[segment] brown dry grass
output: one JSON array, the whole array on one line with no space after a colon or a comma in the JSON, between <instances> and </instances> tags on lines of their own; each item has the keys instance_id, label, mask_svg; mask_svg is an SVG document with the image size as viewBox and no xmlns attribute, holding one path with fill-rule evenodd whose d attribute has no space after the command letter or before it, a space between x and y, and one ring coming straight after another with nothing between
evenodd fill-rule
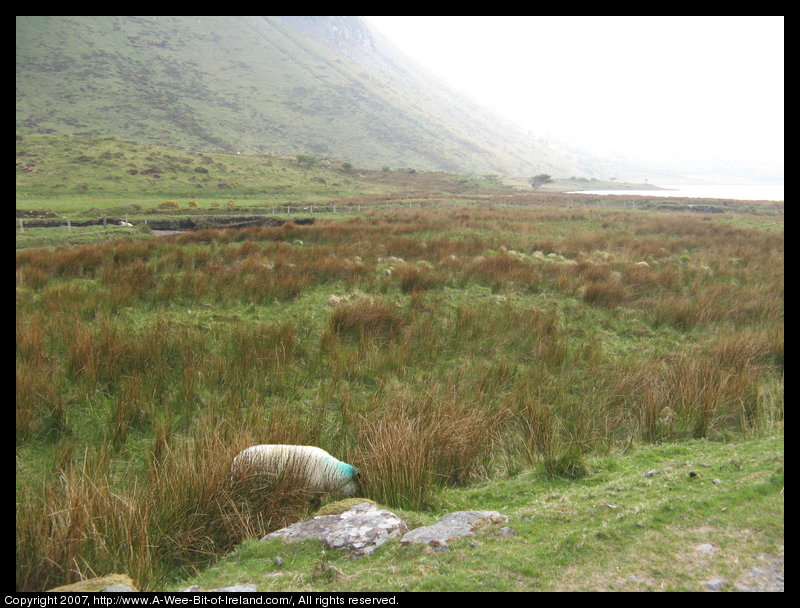
<instances>
[{"instance_id":1,"label":"brown dry grass","mask_svg":"<svg viewBox=\"0 0 800 608\"><path fill-rule=\"evenodd\" d=\"M153 580L217 554L247 535L263 534L301 512L290 492L272 492L272 503L229 490L228 465L237 451L254 443L318 444L364 471L368 495L379 502L420 509L435 500L437 487L459 484L523 465L545 463L552 475L577 475L585 454L634 441L656 441L757 432L767 424L782 423L783 325L783 233L749 228L692 214L659 215L655 212L558 208L563 196L518 194L504 208L474 207L428 211L413 209L307 226L197 232L152 241L17 252L16 424L18 451L17 526L17 588L40 589L122 563L137 580ZM353 296L332 307L324 304L333 292Z\"/></svg>"}]
</instances>

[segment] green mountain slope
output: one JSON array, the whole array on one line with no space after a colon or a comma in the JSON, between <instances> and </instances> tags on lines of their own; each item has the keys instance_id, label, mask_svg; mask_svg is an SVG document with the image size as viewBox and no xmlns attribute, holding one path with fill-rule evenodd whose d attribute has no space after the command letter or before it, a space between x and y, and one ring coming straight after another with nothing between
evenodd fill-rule
<instances>
[{"instance_id":1,"label":"green mountain slope","mask_svg":"<svg viewBox=\"0 0 800 608\"><path fill-rule=\"evenodd\" d=\"M279 154L307 153L338 158L366 168L409 167L448 171L529 175L535 172L606 177L612 169L589 158L556 150L445 88L393 48L381 35L358 17L33 17L16 18L16 123L18 132L118 137L148 143L162 143L193 150Z\"/></svg>"}]
</instances>

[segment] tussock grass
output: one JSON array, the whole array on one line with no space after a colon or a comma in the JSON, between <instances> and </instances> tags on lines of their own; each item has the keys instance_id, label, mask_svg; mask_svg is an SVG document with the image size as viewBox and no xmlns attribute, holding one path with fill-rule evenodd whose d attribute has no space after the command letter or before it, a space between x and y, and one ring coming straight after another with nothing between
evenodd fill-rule
<instances>
[{"instance_id":1,"label":"tussock grass","mask_svg":"<svg viewBox=\"0 0 800 608\"><path fill-rule=\"evenodd\" d=\"M393 303L384 299L364 298L356 302L340 304L334 310L330 317L329 328L335 334L363 340L372 337L388 339L397 335L404 322L402 314Z\"/></svg>"},{"instance_id":2,"label":"tussock grass","mask_svg":"<svg viewBox=\"0 0 800 608\"><path fill-rule=\"evenodd\" d=\"M291 486L230 485L229 463L240 449L256 443L315 444L361 469L368 498L397 508L424 509L434 505L441 490L536 467L548 478L582 478L589 457L639 442L734 438L783 429L783 232L705 220L697 215L624 210L559 209L555 202L532 208L522 194L509 208L460 207L457 212L408 210L311 225L186 233L176 238L16 252L17 589L39 590L96 572L125 570L146 587L216 558L247 537L263 535L305 513L305 498Z\"/></svg>"}]
</instances>

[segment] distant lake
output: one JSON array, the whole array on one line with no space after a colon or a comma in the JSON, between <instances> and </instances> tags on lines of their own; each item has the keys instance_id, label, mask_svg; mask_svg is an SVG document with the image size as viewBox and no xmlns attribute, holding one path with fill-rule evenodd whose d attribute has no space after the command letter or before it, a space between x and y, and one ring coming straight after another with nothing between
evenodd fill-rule
<instances>
[{"instance_id":1,"label":"distant lake","mask_svg":"<svg viewBox=\"0 0 800 608\"><path fill-rule=\"evenodd\" d=\"M682 197L745 200L759 200L784 201L784 185L670 185L660 187L668 189L664 190L588 190L572 191L576 193L634 195L668 197Z\"/></svg>"}]
</instances>

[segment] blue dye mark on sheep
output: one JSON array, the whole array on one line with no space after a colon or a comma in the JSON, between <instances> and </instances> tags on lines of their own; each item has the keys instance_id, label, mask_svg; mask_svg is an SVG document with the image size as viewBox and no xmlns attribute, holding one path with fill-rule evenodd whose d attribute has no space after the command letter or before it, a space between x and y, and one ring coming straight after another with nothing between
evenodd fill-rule
<instances>
[{"instance_id":1,"label":"blue dye mark on sheep","mask_svg":"<svg viewBox=\"0 0 800 608\"><path fill-rule=\"evenodd\" d=\"M357 472L357 469L353 466L349 464L340 461L339 464L340 471L344 477L349 478L353 478Z\"/></svg>"}]
</instances>

